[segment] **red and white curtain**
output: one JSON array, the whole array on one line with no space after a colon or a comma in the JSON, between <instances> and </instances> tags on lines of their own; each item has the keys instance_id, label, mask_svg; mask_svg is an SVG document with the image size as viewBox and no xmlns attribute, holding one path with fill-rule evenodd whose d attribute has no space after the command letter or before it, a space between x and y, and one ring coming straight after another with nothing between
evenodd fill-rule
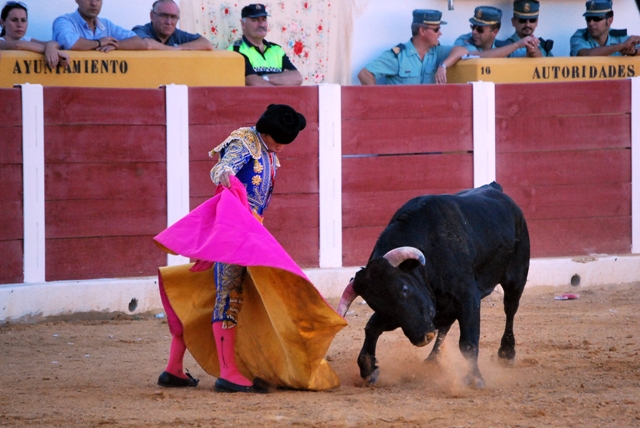
<instances>
[{"instance_id":1,"label":"red and white curtain","mask_svg":"<svg viewBox=\"0 0 640 428\"><path fill-rule=\"evenodd\" d=\"M306 85L325 83L349 84L350 67L350 41L352 29L352 0L316 0L312 1L290 0L270 1L260 1L267 6L269 29L267 40L281 45L291 60L301 73ZM199 33L210 40L216 49L224 50L242 36L240 21L242 8L255 0L248 0L241 2L218 0L180 0L181 28L186 31Z\"/></svg>"}]
</instances>

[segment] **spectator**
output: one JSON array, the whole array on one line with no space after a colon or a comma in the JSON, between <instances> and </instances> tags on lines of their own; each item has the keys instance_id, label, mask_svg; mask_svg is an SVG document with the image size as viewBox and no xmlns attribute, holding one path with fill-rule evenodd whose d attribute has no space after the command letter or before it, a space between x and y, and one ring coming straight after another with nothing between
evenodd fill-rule
<instances>
[{"instance_id":1,"label":"spectator","mask_svg":"<svg viewBox=\"0 0 640 428\"><path fill-rule=\"evenodd\" d=\"M501 26L502 13L500 9L489 6L480 6L475 8L474 15L470 20L472 32L460 36L453 44L457 46L464 46L475 56L483 58L499 58L507 56L516 50L524 47L528 52L538 48L539 40L532 36L527 36L513 43L500 47L496 47L495 40Z\"/></svg>"},{"instance_id":2,"label":"spectator","mask_svg":"<svg viewBox=\"0 0 640 428\"><path fill-rule=\"evenodd\" d=\"M60 51L58 43L54 41L44 42L26 36L28 25L28 14L27 7L24 3L15 1L8 1L3 8L0 14L0 25L3 29L0 33L0 50L23 50L44 54L47 65L52 68L58 65L67 65L69 61L69 57L67 53Z\"/></svg>"},{"instance_id":3,"label":"spectator","mask_svg":"<svg viewBox=\"0 0 640 428\"><path fill-rule=\"evenodd\" d=\"M213 47L210 42L199 34L192 34L176 28L177 23L180 18L180 9L173 0L158 0L153 3L150 15L150 23L136 26L131 30L136 34L147 41L150 49L165 50L212 50Z\"/></svg>"},{"instance_id":4,"label":"spectator","mask_svg":"<svg viewBox=\"0 0 640 428\"><path fill-rule=\"evenodd\" d=\"M570 56L636 56L640 47L635 45L640 44L640 36L628 36L626 29L618 30L610 28L613 21L614 14L611 0L590 0L586 2L586 11L583 15L586 20L587 28L577 30L570 39Z\"/></svg>"},{"instance_id":5,"label":"spectator","mask_svg":"<svg viewBox=\"0 0 640 428\"><path fill-rule=\"evenodd\" d=\"M302 85L302 76L279 45L269 42L265 39L268 29L267 12L264 4L250 4L241 10L241 26L243 33L242 39L237 41L228 48L245 56L245 85L250 86L269 86Z\"/></svg>"},{"instance_id":6,"label":"spectator","mask_svg":"<svg viewBox=\"0 0 640 428\"><path fill-rule=\"evenodd\" d=\"M515 29L514 35L503 41L495 40L495 45L498 47L517 42L517 41L529 36L533 36L535 30L538 24L540 3L536 0L515 0L513 3L514 15L511 21ZM539 45L535 48L529 50L525 47L519 48L507 56L511 58L522 57L546 57L553 56L550 52L553 46L553 41L539 38Z\"/></svg>"},{"instance_id":7,"label":"spectator","mask_svg":"<svg viewBox=\"0 0 640 428\"><path fill-rule=\"evenodd\" d=\"M392 49L385 51L377 58L369 63L359 72L358 77L362 85L375 85L378 79L384 77L387 84L417 84L446 83L446 68L452 66L468 51L466 48L440 45L438 40L441 35L440 27L447 22L441 21L442 13L436 10L421 9L413 11L413 19L411 27L412 37L406 44L399 44Z\"/></svg>"},{"instance_id":8,"label":"spectator","mask_svg":"<svg viewBox=\"0 0 640 428\"><path fill-rule=\"evenodd\" d=\"M147 50L147 43L133 32L122 28L103 18L98 18L102 5L102 0L75 0L79 8L73 13L63 15L55 19L53 26L53 37L63 49L80 50L80 51L97 50L105 53L116 49L125 50Z\"/></svg>"}]
</instances>

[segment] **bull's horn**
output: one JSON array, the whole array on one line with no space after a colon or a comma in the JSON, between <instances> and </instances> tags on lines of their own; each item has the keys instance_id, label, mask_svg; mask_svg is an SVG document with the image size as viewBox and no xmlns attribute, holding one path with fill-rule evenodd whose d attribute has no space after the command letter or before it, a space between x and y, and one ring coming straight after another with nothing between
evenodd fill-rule
<instances>
[{"instance_id":1,"label":"bull's horn","mask_svg":"<svg viewBox=\"0 0 640 428\"><path fill-rule=\"evenodd\" d=\"M404 261L408 259L414 259L419 261L423 266L425 263L425 258L422 252L416 248L408 246L399 247L389 251L384 256L389 262L393 267L397 267Z\"/></svg>"},{"instance_id":2,"label":"bull's horn","mask_svg":"<svg viewBox=\"0 0 640 428\"><path fill-rule=\"evenodd\" d=\"M355 299L357 295L353 288L353 278L347 286L344 291L341 298L338 308L337 312L344 318L348 310L351 304Z\"/></svg>"}]
</instances>

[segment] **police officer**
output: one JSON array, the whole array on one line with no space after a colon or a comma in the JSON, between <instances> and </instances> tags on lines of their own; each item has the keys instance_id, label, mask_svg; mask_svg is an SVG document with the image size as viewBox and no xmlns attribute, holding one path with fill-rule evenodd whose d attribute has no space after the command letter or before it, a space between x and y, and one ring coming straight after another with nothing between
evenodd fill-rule
<instances>
[{"instance_id":1,"label":"police officer","mask_svg":"<svg viewBox=\"0 0 640 428\"><path fill-rule=\"evenodd\" d=\"M472 32L459 36L453 45L466 47L472 55L484 58L497 58L506 57L518 49L523 48L530 50L537 49L539 43L538 39L530 35L518 40L513 43L500 46L496 46L496 38L501 26L502 10L491 6L479 6L475 8L473 17L469 19Z\"/></svg>"},{"instance_id":2,"label":"police officer","mask_svg":"<svg viewBox=\"0 0 640 428\"><path fill-rule=\"evenodd\" d=\"M243 33L242 39L237 41L228 48L245 56L245 85L250 86L267 86L302 85L302 76L279 45L264 40L268 32L267 12L264 4L251 4L241 9L241 26Z\"/></svg>"},{"instance_id":3,"label":"police officer","mask_svg":"<svg viewBox=\"0 0 640 428\"><path fill-rule=\"evenodd\" d=\"M570 39L570 56L636 56L640 47L640 36L628 36L626 29L619 30L611 29L614 14L612 8L612 0L590 0L586 2L586 12L582 15L586 18L587 28L577 30Z\"/></svg>"},{"instance_id":4,"label":"police officer","mask_svg":"<svg viewBox=\"0 0 640 428\"><path fill-rule=\"evenodd\" d=\"M420 9L413 11L412 38L405 44L399 44L392 49L385 51L377 58L366 65L358 74L358 78L362 85L375 85L378 79L386 78L385 84L399 84L446 83L446 68L452 66L468 51L464 48L449 46L441 46L438 40L441 35L440 28L447 23L441 20L442 12L435 10Z\"/></svg>"},{"instance_id":5,"label":"police officer","mask_svg":"<svg viewBox=\"0 0 640 428\"><path fill-rule=\"evenodd\" d=\"M504 41L496 40L494 44L498 47L513 43L525 37L533 35L538 23L540 3L536 0L515 0L513 3L514 13L511 22L515 29L514 34ZM536 48L528 49L525 47L519 48L507 56L511 58L522 57L546 57L553 56L550 52L553 46L553 41L539 38L540 43Z\"/></svg>"}]
</instances>

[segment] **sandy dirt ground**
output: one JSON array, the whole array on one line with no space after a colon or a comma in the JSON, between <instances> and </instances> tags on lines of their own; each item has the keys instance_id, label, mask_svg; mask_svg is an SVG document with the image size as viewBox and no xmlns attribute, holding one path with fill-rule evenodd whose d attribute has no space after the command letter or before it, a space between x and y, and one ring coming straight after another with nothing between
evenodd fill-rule
<instances>
[{"instance_id":1,"label":"sandy dirt ground","mask_svg":"<svg viewBox=\"0 0 640 428\"><path fill-rule=\"evenodd\" d=\"M381 374L376 387L361 386L356 361L364 336L363 328L372 310L358 298L347 318L350 325L338 333L327 355L343 386L323 393L274 389L267 395L221 394L213 391L214 378L208 375L187 354L186 367L201 380L199 388L167 389L156 386L157 377L165 366L170 340L166 321L150 314L143 316L109 315L110 319L47 320L33 325L16 324L0 326L0 426L23 427L97 427L101 426L144 427L269 427L273 426L336 427L640 427L640 283L614 286L558 289L539 287L526 290L516 320L517 358L512 366L501 365L496 356L504 324L501 296L497 291L483 301L480 364L487 388L480 390L469 389L461 382L467 367L457 348L459 334L455 324L447 338L441 360L436 364L423 362L431 347L414 348L398 330L381 336L378 357ZM579 293L578 300L558 301L553 297L566 292Z\"/></svg>"}]
</instances>

